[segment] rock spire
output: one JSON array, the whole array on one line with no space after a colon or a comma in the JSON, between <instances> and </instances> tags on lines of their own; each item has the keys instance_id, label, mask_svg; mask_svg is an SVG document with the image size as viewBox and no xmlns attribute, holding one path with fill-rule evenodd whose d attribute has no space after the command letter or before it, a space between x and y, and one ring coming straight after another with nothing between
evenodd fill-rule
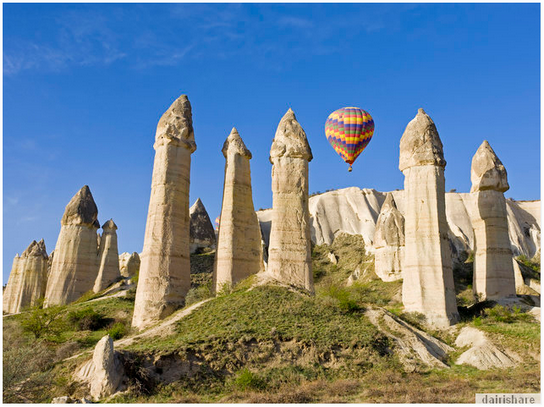
<instances>
[{"instance_id":1,"label":"rock spire","mask_svg":"<svg viewBox=\"0 0 544 407\"><path fill-rule=\"evenodd\" d=\"M434 121L420 108L418 114L407 126L400 142L399 168L405 175L405 260L403 272L403 289L402 294L405 310L409 312L420 312L426 316L427 322L438 327L446 327L457 322L459 317L456 305L456 299L453 280L451 254L448 239L448 226L446 221L444 168L446 164L440 139Z\"/></svg>"},{"instance_id":2,"label":"rock spire","mask_svg":"<svg viewBox=\"0 0 544 407\"><path fill-rule=\"evenodd\" d=\"M392 193L388 193L377 220L374 238L375 258L375 273L384 281L394 281L402 278L402 271L404 260L404 255L405 237L404 233L405 221L403 216L397 208L394 198Z\"/></svg>"},{"instance_id":3,"label":"rock spire","mask_svg":"<svg viewBox=\"0 0 544 407\"><path fill-rule=\"evenodd\" d=\"M232 286L247 277L264 269L262 255L261 235L259 223L253 205L250 168L251 153L246 147L235 127L225 141L222 151L226 159L223 197L217 248L214 269L214 277L213 286L216 292L220 292L225 285Z\"/></svg>"},{"instance_id":4,"label":"rock spire","mask_svg":"<svg viewBox=\"0 0 544 407\"><path fill-rule=\"evenodd\" d=\"M184 304L185 296L190 287L190 248L189 195L191 155L196 149L192 119L191 105L185 94L176 99L158 122L154 147L155 153L150 201L143 250L141 256L141 264L132 325L141 329L167 316Z\"/></svg>"},{"instance_id":5,"label":"rock spire","mask_svg":"<svg viewBox=\"0 0 544 407\"><path fill-rule=\"evenodd\" d=\"M46 289L44 306L68 304L78 299L85 293L92 290L98 273L97 262L98 247L97 243L97 231L99 224L97 219L98 211L89 187L85 185L71 200L66 207L61 223L61 230L57 242Z\"/></svg>"},{"instance_id":6,"label":"rock spire","mask_svg":"<svg viewBox=\"0 0 544 407\"><path fill-rule=\"evenodd\" d=\"M116 231L118 228L111 218L102 226L103 232L102 236L101 234L98 256L98 274L94 284L93 291L97 293L103 290L120 277L119 258L117 236Z\"/></svg>"},{"instance_id":7,"label":"rock spire","mask_svg":"<svg viewBox=\"0 0 544 407\"><path fill-rule=\"evenodd\" d=\"M313 156L304 131L296 119L294 112L290 108L279 123L270 152L270 160L272 164L272 178L273 206L269 247L267 272L278 281L300 287L313 292L313 278L311 264L311 251L310 218L308 203L308 163L312 160Z\"/></svg>"},{"instance_id":8,"label":"rock spire","mask_svg":"<svg viewBox=\"0 0 544 407\"><path fill-rule=\"evenodd\" d=\"M35 306L40 299L44 297L47 280L47 271L48 257L46 251L45 244L42 238L38 243L34 240L22 254L19 258L18 254L14 259L13 265L3 297L3 311L7 313L17 313L25 308Z\"/></svg>"},{"instance_id":9,"label":"rock spire","mask_svg":"<svg viewBox=\"0 0 544 407\"><path fill-rule=\"evenodd\" d=\"M214 249L216 245L216 240L215 231L205 207L199 197L191 207L189 212L190 214L190 252L193 253L203 249Z\"/></svg>"},{"instance_id":10,"label":"rock spire","mask_svg":"<svg viewBox=\"0 0 544 407\"><path fill-rule=\"evenodd\" d=\"M471 192L474 198L474 205L471 216L475 237L475 247L473 288L476 295L483 299L498 299L511 296L516 294L515 277L512 260L512 252L508 232L508 226L506 204L504 193L509 187L505 168L487 141L483 141L472 159L471 176L472 185Z\"/></svg>"}]
</instances>

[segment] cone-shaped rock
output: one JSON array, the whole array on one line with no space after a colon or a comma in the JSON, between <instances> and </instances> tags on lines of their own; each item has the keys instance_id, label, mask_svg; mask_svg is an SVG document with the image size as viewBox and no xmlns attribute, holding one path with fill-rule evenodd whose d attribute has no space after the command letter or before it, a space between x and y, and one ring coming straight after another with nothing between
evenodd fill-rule
<instances>
[{"instance_id":1,"label":"cone-shaped rock","mask_svg":"<svg viewBox=\"0 0 544 407\"><path fill-rule=\"evenodd\" d=\"M117 234L116 231L118 228L111 218L102 227L103 233L100 239L100 243L98 257L99 264L98 273L93 289L96 294L106 288L120 277L120 273Z\"/></svg>"},{"instance_id":2,"label":"cone-shaped rock","mask_svg":"<svg viewBox=\"0 0 544 407\"><path fill-rule=\"evenodd\" d=\"M133 252L132 254L125 252L120 255L119 258L120 272L122 277L131 277L135 275L139 272L140 266L140 258L138 252Z\"/></svg>"},{"instance_id":3,"label":"cone-shaped rock","mask_svg":"<svg viewBox=\"0 0 544 407\"><path fill-rule=\"evenodd\" d=\"M402 294L405 310L409 312L420 312L426 316L427 322L438 327L445 327L457 322L459 317L456 305L456 299L453 280L451 254L448 239L448 228L445 209L445 189L444 168L446 164L443 154L442 145L435 125L431 118L420 108L418 114L407 126L400 142L399 168L405 175L405 256L403 272L403 289Z\"/></svg>"},{"instance_id":4,"label":"cone-shaped rock","mask_svg":"<svg viewBox=\"0 0 544 407\"><path fill-rule=\"evenodd\" d=\"M237 131L234 127L224 144L222 151L226 159L223 198L217 247L214 268L214 280L213 285L216 292L220 292L225 285L232 287L241 280L264 269L262 257L261 232L257 216L254 209L251 184L250 165L251 153L246 147Z\"/></svg>"},{"instance_id":5,"label":"cone-shaped rock","mask_svg":"<svg viewBox=\"0 0 544 407\"><path fill-rule=\"evenodd\" d=\"M47 271L48 257L46 251L45 244L42 238L39 242L33 241L20 257L16 256L14 260L13 265L3 298L3 311L9 313L16 313L21 311L22 309L36 305L39 299L44 297L47 279Z\"/></svg>"},{"instance_id":6,"label":"cone-shaped rock","mask_svg":"<svg viewBox=\"0 0 544 407\"><path fill-rule=\"evenodd\" d=\"M203 249L213 249L216 245L216 237L214 228L207 212L207 211L199 197L190 209L190 252L193 253Z\"/></svg>"},{"instance_id":7,"label":"cone-shaped rock","mask_svg":"<svg viewBox=\"0 0 544 407\"><path fill-rule=\"evenodd\" d=\"M375 273L384 281L394 281L402 278L402 271L404 260L404 248L405 244L404 225L405 221L403 216L397 208L392 194L388 193L377 220L374 238L375 256Z\"/></svg>"},{"instance_id":8,"label":"cone-shaped rock","mask_svg":"<svg viewBox=\"0 0 544 407\"><path fill-rule=\"evenodd\" d=\"M482 299L498 299L516 294L515 277L512 260L512 254L508 231L507 211L504 193L508 189L507 174L503 165L487 141L484 141L477 151L472 160L471 176L472 186L471 191L474 201L471 216L475 237L475 246L473 288L475 293Z\"/></svg>"},{"instance_id":9,"label":"cone-shaped rock","mask_svg":"<svg viewBox=\"0 0 544 407\"><path fill-rule=\"evenodd\" d=\"M308 162L312 160L313 156L304 131L296 119L294 112L290 108L279 123L270 152L270 160L273 165L272 172L273 208L269 247L267 272L279 281L306 289L313 293L313 278L311 266L311 250L310 217L308 203Z\"/></svg>"},{"instance_id":10,"label":"cone-shaped rock","mask_svg":"<svg viewBox=\"0 0 544 407\"><path fill-rule=\"evenodd\" d=\"M97 230L99 226L97 219L98 211L89 187L85 185L68 203L61 221L61 229L55 249L55 254L52 263L45 296L45 306L68 304L78 299L85 293L92 290L98 273L97 260L98 251L97 240Z\"/></svg>"},{"instance_id":11,"label":"cone-shaped rock","mask_svg":"<svg viewBox=\"0 0 544 407\"><path fill-rule=\"evenodd\" d=\"M181 95L159 119L154 147L155 153L150 201L143 250L141 256L141 263L132 324L137 328L143 328L169 315L184 304L185 296L190 287L190 246L189 195L191 155L196 149L192 120L191 106L186 95Z\"/></svg>"}]
</instances>

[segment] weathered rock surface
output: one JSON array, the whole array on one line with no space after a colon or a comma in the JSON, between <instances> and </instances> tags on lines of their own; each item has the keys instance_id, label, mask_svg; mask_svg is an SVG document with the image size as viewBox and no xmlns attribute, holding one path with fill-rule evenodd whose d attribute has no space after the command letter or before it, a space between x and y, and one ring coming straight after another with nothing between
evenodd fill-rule
<instances>
[{"instance_id":1,"label":"weathered rock surface","mask_svg":"<svg viewBox=\"0 0 544 407\"><path fill-rule=\"evenodd\" d=\"M447 358L447 354L454 349L423 331L420 330L408 324L382 308L368 310L364 313L377 328L391 339L395 345L394 350L397 354L406 371L410 372L419 371L425 371L434 368L450 368L445 362Z\"/></svg>"},{"instance_id":2,"label":"weathered rock surface","mask_svg":"<svg viewBox=\"0 0 544 407\"><path fill-rule=\"evenodd\" d=\"M154 147L156 151L153 172L151 194L137 290L132 325L141 329L169 315L184 304L185 296L190 288L190 248L189 195L191 155L196 149L192 120L191 106L186 95L181 95L159 119Z\"/></svg>"},{"instance_id":3,"label":"weathered rock surface","mask_svg":"<svg viewBox=\"0 0 544 407\"><path fill-rule=\"evenodd\" d=\"M404 248L405 244L404 225L404 218L397 208L392 194L390 192L382 206L380 214L377 220L374 237L375 259L375 273L384 281L394 281L402 278L402 271L404 260Z\"/></svg>"},{"instance_id":4,"label":"weathered rock surface","mask_svg":"<svg viewBox=\"0 0 544 407\"><path fill-rule=\"evenodd\" d=\"M134 252L131 254L127 252L123 252L119 257L120 274L124 277L131 277L135 275L139 272L140 266L140 257L138 253Z\"/></svg>"},{"instance_id":5,"label":"weathered rock surface","mask_svg":"<svg viewBox=\"0 0 544 407\"><path fill-rule=\"evenodd\" d=\"M17 255L14 260L13 265L7 285L3 295L3 312L12 313L18 313L24 308L36 305L40 299L44 297L47 280L47 271L48 257L46 251L45 244L42 238L39 242L33 241L20 257Z\"/></svg>"},{"instance_id":6,"label":"weathered rock surface","mask_svg":"<svg viewBox=\"0 0 544 407\"><path fill-rule=\"evenodd\" d=\"M216 237L214 228L207 212L207 211L199 197L191 207L189 212L190 216L190 253L194 253L203 249L215 249L216 245Z\"/></svg>"},{"instance_id":7,"label":"weathered rock surface","mask_svg":"<svg viewBox=\"0 0 544 407\"><path fill-rule=\"evenodd\" d=\"M308 204L308 163L312 160L313 156L304 131L296 119L294 112L290 108L279 123L270 152L270 160L272 164L272 180L273 202L267 273L282 283L291 284L313 292L313 278L311 266L311 245L310 216Z\"/></svg>"},{"instance_id":8,"label":"weathered rock surface","mask_svg":"<svg viewBox=\"0 0 544 407\"><path fill-rule=\"evenodd\" d=\"M98 257L99 264L98 273L93 289L95 293L102 291L115 281L122 275L120 273L117 235L116 231L118 228L111 218L102 226L103 232L101 236Z\"/></svg>"},{"instance_id":9,"label":"weathered rock surface","mask_svg":"<svg viewBox=\"0 0 544 407\"><path fill-rule=\"evenodd\" d=\"M474 204L472 208L471 215L475 238L474 259L474 273L473 286L475 294L484 299L496 299L516 295L516 288L508 230L506 203L503 193L508 189L507 174L503 165L487 141L484 141L477 151L472 160L471 177L472 185L471 192L474 196Z\"/></svg>"},{"instance_id":10,"label":"weathered rock surface","mask_svg":"<svg viewBox=\"0 0 544 407\"><path fill-rule=\"evenodd\" d=\"M457 322L459 318L457 310L452 270L452 261L448 238L448 228L446 220L444 168L446 164L443 156L442 145L435 125L431 118L420 108L418 114L407 126L400 142L399 168L405 175L405 258L403 273L403 301L406 311L423 313L428 323L440 327L446 327Z\"/></svg>"},{"instance_id":11,"label":"weathered rock surface","mask_svg":"<svg viewBox=\"0 0 544 407\"><path fill-rule=\"evenodd\" d=\"M44 306L68 304L78 299L85 293L92 290L98 273L97 260L98 249L97 242L97 230L99 226L97 219L98 211L89 187L85 185L71 200L67 206L61 222L61 229L57 243L46 290Z\"/></svg>"},{"instance_id":12,"label":"weathered rock surface","mask_svg":"<svg viewBox=\"0 0 544 407\"><path fill-rule=\"evenodd\" d=\"M213 286L216 292L220 292L224 285L232 286L251 275L264 270L261 241L261 233L259 223L253 205L250 168L251 153L246 147L237 130L234 127L225 142L222 151L226 159L223 197L217 247L214 268L214 277Z\"/></svg>"},{"instance_id":13,"label":"weathered rock surface","mask_svg":"<svg viewBox=\"0 0 544 407\"><path fill-rule=\"evenodd\" d=\"M455 364L467 364L475 367L481 370L485 370L493 368L507 368L515 365L519 358L513 352L509 355L500 349L491 342L484 332L468 326L462 329L455 342L455 346L462 347L470 346L470 349L460 355Z\"/></svg>"},{"instance_id":14,"label":"weathered rock surface","mask_svg":"<svg viewBox=\"0 0 544 407\"><path fill-rule=\"evenodd\" d=\"M125 377L124 368L119 356L114 350L112 338L106 334L97 344L93 354L93 358L81 366L75 373L75 378L80 381L89 384L91 397L96 401L103 399L121 390L125 387L123 381Z\"/></svg>"}]
</instances>

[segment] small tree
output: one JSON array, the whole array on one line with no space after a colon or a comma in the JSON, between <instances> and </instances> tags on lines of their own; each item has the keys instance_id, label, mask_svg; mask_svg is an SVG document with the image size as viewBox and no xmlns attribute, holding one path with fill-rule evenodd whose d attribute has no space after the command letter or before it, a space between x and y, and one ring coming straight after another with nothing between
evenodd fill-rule
<instances>
[{"instance_id":1,"label":"small tree","mask_svg":"<svg viewBox=\"0 0 544 407\"><path fill-rule=\"evenodd\" d=\"M61 317L65 307L59 306L55 306L47 308L43 308L43 299L37 305L31 308L27 318L21 322L24 331L32 333L36 339L51 335L58 335L63 330L64 322Z\"/></svg>"}]
</instances>

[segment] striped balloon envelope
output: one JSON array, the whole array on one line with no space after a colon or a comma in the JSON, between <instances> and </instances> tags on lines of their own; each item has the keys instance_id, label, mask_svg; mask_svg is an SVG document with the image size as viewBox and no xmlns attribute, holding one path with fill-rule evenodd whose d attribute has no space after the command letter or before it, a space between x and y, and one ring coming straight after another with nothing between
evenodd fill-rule
<instances>
[{"instance_id":1,"label":"striped balloon envelope","mask_svg":"<svg viewBox=\"0 0 544 407\"><path fill-rule=\"evenodd\" d=\"M329 115L325 125L325 131L327 139L334 149L350 167L348 171L352 172L352 165L357 158L367 146L372 138L374 131L374 121L368 112L357 107L345 107L335 111Z\"/></svg>"}]
</instances>

